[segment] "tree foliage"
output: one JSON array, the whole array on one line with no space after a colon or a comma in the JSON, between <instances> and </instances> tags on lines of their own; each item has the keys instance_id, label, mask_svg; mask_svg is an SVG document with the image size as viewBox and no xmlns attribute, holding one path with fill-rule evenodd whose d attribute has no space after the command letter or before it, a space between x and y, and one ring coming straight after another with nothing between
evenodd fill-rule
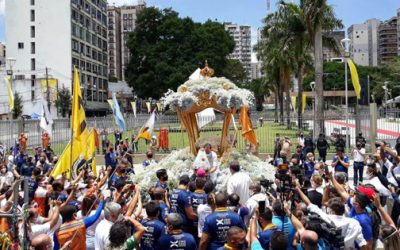
<instances>
[{"instance_id":1,"label":"tree foliage","mask_svg":"<svg viewBox=\"0 0 400 250\"><path fill-rule=\"evenodd\" d=\"M63 87L58 91L57 95L57 99L55 102L56 107L58 111L59 112L60 112L62 117L66 117L70 111L71 110L72 100L71 94L68 88L64 87Z\"/></svg>"},{"instance_id":2,"label":"tree foliage","mask_svg":"<svg viewBox=\"0 0 400 250\"><path fill-rule=\"evenodd\" d=\"M175 89L186 80L195 69L202 66L207 59L210 67L214 68L217 76L221 75L227 63L226 56L233 51L235 44L233 39L224 28L223 24L207 20L204 24L196 23L190 18L180 18L177 12L170 9L160 10L149 6L137 15L136 29L131 33L127 45L131 54L131 58L125 74L128 83L141 98L149 98L147 97L159 98L169 89Z\"/></svg>"},{"instance_id":3,"label":"tree foliage","mask_svg":"<svg viewBox=\"0 0 400 250\"><path fill-rule=\"evenodd\" d=\"M245 69L240 61L236 59L228 59L225 66L222 71L221 75L229 79L233 82L237 84L239 84L244 83L247 79L247 75Z\"/></svg>"},{"instance_id":4,"label":"tree foliage","mask_svg":"<svg viewBox=\"0 0 400 250\"><path fill-rule=\"evenodd\" d=\"M23 110L22 96L17 92L15 92L14 95L14 101L13 118L15 119L19 118L22 114Z\"/></svg>"}]
</instances>

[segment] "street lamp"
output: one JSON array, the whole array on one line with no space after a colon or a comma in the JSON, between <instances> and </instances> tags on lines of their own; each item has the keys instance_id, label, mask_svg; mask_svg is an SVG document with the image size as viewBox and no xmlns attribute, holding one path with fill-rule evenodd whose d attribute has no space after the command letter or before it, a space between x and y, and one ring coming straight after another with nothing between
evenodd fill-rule
<instances>
[{"instance_id":1,"label":"street lamp","mask_svg":"<svg viewBox=\"0 0 400 250\"><path fill-rule=\"evenodd\" d=\"M345 108L346 128L346 144L347 152L349 153L350 144L349 137L349 129L348 118L349 120L348 113L348 72L347 74L348 68L348 59L350 55L349 50L351 40L348 38L346 38L341 40L341 44L345 52L344 54L345 70L345 104L346 102Z\"/></svg>"},{"instance_id":2,"label":"street lamp","mask_svg":"<svg viewBox=\"0 0 400 250\"><path fill-rule=\"evenodd\" d=\"M316 138L315 131L315 127L316 123L315 118L315 83L316 85L315 81L314 81L310 83L310 86L312 90L313 96L312 102L313 112L313 133L312 137L313 139Z\"/></svg>"}]
</instances>

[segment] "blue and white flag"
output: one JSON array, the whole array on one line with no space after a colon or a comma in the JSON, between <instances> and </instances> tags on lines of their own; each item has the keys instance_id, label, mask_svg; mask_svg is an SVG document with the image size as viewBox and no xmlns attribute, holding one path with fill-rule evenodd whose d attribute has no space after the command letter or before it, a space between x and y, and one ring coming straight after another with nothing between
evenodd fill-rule
<instances>
[{"instance_id":1,"label":"blue and white flag","mask_svg":"<svg viewBox=\"0 0 400 250\"><path fill-rule=\"evenodd\" d=\"M116 98L116 95L114 91L112 94L113 112L115 120L115 122L121 131L125 131L126 129L126 124L122 114L120 110L120 108L118 102Z\"/></svg>"}]
</instances>

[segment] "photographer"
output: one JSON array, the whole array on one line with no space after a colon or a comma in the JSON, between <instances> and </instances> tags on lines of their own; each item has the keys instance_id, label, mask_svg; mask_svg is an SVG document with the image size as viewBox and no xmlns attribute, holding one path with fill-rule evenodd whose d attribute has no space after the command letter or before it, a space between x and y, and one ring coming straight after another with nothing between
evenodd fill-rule
<instances>
[{"instance_id":1,"label":"photographer","mask_svg":"<svg viewBox=\"0 0 400 250\"><path fill-rule=\"evenodd\" d=\"M260 202L265 204L264 207L269 207L270 205L268 198L268 197L265 193L261 192L261 184L259 183L255 183L250 186L250 190L252 191L252 195L251 196L247 201L245 206L249 209L249 216L247 217L251 218L254 214L257 208L259 208L259 206ZM248 222L248 220L244 221L247 222Z\"/></svg>"},{"instance_id":2,"label":"photographer","mask_svg":"<svg viewBox=\"0 0 400 250\"><path fill-rule=\"evenodd\" d=\"M372 229L373 224L372 220L369 214L367 213L366 208L370 201L367 195L360 192L356 192L354 196L352 197L348 194L344 188L337 182L335 178L332 178L332 176L330 173L330 179L337 191L343 199L347 201L347 205L348 205L350 209L350 214L349 212L350 217L356 219L360 223L362 230L363 237L367 241L368 247L367 249L372 249L374 244L373 233L373 227Z\"/></svg>"},{"instance_id":3,"label":"photographer","mask_svg":"<svg viewBox=\"0 0 400 250\"><path fill-rule=\"evenodd\" d=\"M362 182L363 180L364 163L365 157L365 148L363 148L361 143L359 142L357 142L356 146L351 152L353 157L354 163L353 162L354 174L354 186L356 186L358 185L358 181Z\"/></svg>"},{"instance_id":4,"label":"photographer","mask_svg":"<svg viewBox=\"0 0 400 250\"><path fill-rule=\"evenodd\" d=\"M336 173L337 172L343 172L347 174L348 172L349 163L349 159L344 153L344 149L340 147L339 146L336 150L336 154L333 159L332 162L331 166L334 167Z\"/></svg>"},{"instance_id":5,"label":"photographer","mask_svg":"<svg viewBox=\"0 0 400 250\"><path fill-rule=\"evenodd\" d=\"M317 214L321 219L327 223L331 224L333 223L337 228L341 229L341 235L344 239L344 244L346 249L354 248L357 244L362 249L366 249L367 243L363 237L362 233L362 229L358 221L354 219L345 216L345 206L340 198L335 198L329 199L328 204L329 214L325 213L322 209L318 208L316 205L312 204L308 197L302 192L301 187L297 181L296 184L296 190L303 201L307 205L307 209L309 212Z\"/></svg>"}]
</instances>

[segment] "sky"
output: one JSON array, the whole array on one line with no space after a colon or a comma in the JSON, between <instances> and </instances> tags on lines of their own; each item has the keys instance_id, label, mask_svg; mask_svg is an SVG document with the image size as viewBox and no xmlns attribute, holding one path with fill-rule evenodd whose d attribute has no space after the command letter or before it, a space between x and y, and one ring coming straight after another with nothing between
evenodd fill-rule
<instances>
[{"instance_id":1,"label":"sky","mask_svg":"<svg viewBox=\"0 0 400 250\"><path fill-rule=\"evenodd\" d=\"M208 19L215 20L222 22L231 22L239 24L252 26L252 42L255 43L257 36L257 28L262 26L262 20L266 13L266 0L146 0L147 6L155 6L161 8L165 8L172 7L175 11L179 12L182 17L188 16L199 22L203 22ZM328 0L328 3L334 6L337 17L342 19L347 29L352 24L362 23L371 18L377 18L381 20L385 20L396 15L396 11L400 6L400 0ZM5 0L0 0L0 41L5 42L5 24L4 19L5 15L4 4ZM135 4L139 0L108 0L108 3L117 5L126 4ZM276 10L276 4L278 0L271 0L271 11ZM295 0L297 3L299 0Z\"/></svg>"}]
</instances>

